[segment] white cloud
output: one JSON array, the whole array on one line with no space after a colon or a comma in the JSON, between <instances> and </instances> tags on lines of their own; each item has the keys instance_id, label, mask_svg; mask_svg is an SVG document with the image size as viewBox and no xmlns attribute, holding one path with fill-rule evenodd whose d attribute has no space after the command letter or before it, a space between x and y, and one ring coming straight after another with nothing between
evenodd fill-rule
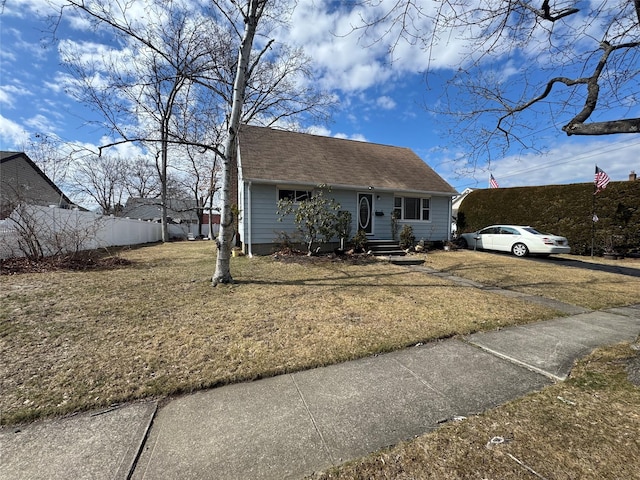
<instances>
[{"instance_id":1,"label":"white cloud","mask_svg":"<svg viewBox=\"0 0 640 480\"><path fill-rule=\"evenodd\" d=\"M397 104L396 103L393 99L387 96L381 96L383 97L379 97L376 101L376 104L380 107L385 110L391 110L395 108Z\"/></svg>"},{"instance_id":2,"label":"white cloud","mask_svg":"<svg viewBox=\"0 0 640 480\"><path fill-rule=\"evenodd\" d=\"M0 139L3 145L2 149L20 149L23 144L28 140L29 134L22 126L0 114Z\"/></svg>"},{"instance_id":3,"label":"white cloud","mask_svg":"<svg viewBox=\"0 0 640 480\"><path fill-rule=\"evenodd\" d=\"M361 10L353 8L350 12L340 11L328 12L320 2L306 2L298 5L293 15L290 27L285 31L281 31L279 41L302 47L307 55L313 60L319 77L318 81L326 88L349 92L362 90L389 80L394 74L388 55L388 46L381 42L375 42L370 38L363 38L363 32L352 32L353 26L359 24Z\"/></svg>"},{"instance_id":4,"label":"white cloud","mask_svg":"<svg viewBox=\"0 0 640 480\"><path fill-rule=\"evenodd\" d=\"M120 143L104 150L103 153L113 156L118 156L124 159L132 159L148 155L148 153L141 149L140 146L130 142ZM113 138L110 138L105 136L100 139L101 145L107 145L114 142ZM97 148L93 148L97 151Z\"/></svg>"},{"instance_id":5,"label":"white cloud","mask_svg":"<svg viewBox=\"0 0 640 480\"><path fill-rule=\"evenodd\" d=\"M27 89L21 86L17 85L0 85L0 104L4 104L9 107L14 107L17 101L17 97L28 96L33 95L33 93Z\"/></svg>"},{"instance_id":6,"label":"white cloud","mask_svg":"<svg viewBox=\"0 0 640 480\"><path fill-rule=\"evenodd\" d=\"M58 51L63 61L76 64L101 65L101 62L119 57L117 50L105 44L92 41L81 41L69 39L64 39L59 42ZM109 67L105 64L105 68Z\"/></svg>"},{"instance_id":7,"label":"white cloud","mask_svg":"<svg viewBox=\"0 0 640 480\"><path fill-rule=\"evenodd\" d=\"M51 35L34 30L23 31L17 28L11 27L7 27L2 30L3 51L0 57L4 63L11 65L11 69L16 69L16 62L22 62L26 56L32 57L30 63L31 68L37 68L37 61L45 60L53 51L52 46Z\"/></svg>"},{"instance_id":8,"label":"white cloud","mask_svg":"<svg viewBox=\"0 0 640 480\"><path fill-rule=\"evenodd\" d=\"M541 157L529 155L520 160L510 157L498 162L496 168L503 168L510 174L509 179L518 179L521 171L525 171L537 180L537 184L579 182L592 182L596 164L607 172L613 180L626 180L631 170L640 171L640 151L640 141L633 139L618 137L616 141L596 140L575 141L571 139L567 140L550 151L548 155ZM528 167L532 159L534 164Z\"/></svg>"},{"instance_id":9,"label":"white cloud","mask_svg":"<svg viewBox=\"0 0 640 480\"><path fill-rule=\"evenodd\" d=\"M303 129L304 133L321 136L338 138L343 139L347 139L366 142L368 141L364 135L360 134L351 134L351 135L341 132L332 133L332 131L326 127L318 125L314 125Z\"/></svg>"},{"instance_id":10,"label":"white cloud","mask_svg":"<svg viewBox=\"0 0 640 480\"><path fill-rule=\"evenodd\" d=\"M17 57L16 57L15 53L3 48L0 52L0 60L4 62L11 62L15 61Z\"/></svg>"},{"instance_id":11,"label":"white cloud","mask_svg":"<svg viewBox=\"0 0 640 480\"><path fill-rule=\"evenodd\" d=\"M30 118L25 121L25 125L35 132L43 132L48 133L57 132L58 128L50 119L43 115L38 114Z\"/></svg>"},{"instance_id":12,"label":"white cloud","mask_svg":"<svg viewBox=\"0 0 640 480\"><path fill-rule=\"evenodd\" d=\"M43 18L58 11L54 1L44 0L6 0L3 4L3 10L2 14L24 18L34 16Z\"/></svg>"},{"instance_id":13,"label":"white cloud","mask_svg":"<svg viewBox=\"0 0 640 480\"><path fill-rule=\"evenodd\" d=\"M340 132L333 135L333 137L343 139L347 139L357 141L366 142L368 141L366 137L364 135L360 134L354 134L350 135L343 133Z\"/></svg>"},{"instance_id":14,"label":"white cloud","mask_svg":"<svg viewBox=\"0 0 640 480\"><path fill-rule=\"evenodd\" d=\"M306 133L314 135L323 136L329 136L331 135L331 131L327 128L322 126L315 125L307 128L303 130L305 134Z\"/></svg>"},{"instance_id":15,"label":"white cloud","mask_svg":"<svg viewBox=\"0 0 640 480\"><path fill-rule=\"evenodd\" d=\"M7 92L6 88L2 87L4 88L0 88L0 104L4 104L8 106L8 107L12 107L14 103L14 100L12 96Z\"/></svg>"}]
</instances>

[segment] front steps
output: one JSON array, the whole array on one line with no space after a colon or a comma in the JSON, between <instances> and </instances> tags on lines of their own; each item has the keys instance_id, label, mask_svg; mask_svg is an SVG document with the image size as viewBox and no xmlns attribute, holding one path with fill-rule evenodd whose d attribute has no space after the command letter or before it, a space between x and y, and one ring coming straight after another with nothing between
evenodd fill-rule
<instances>
[{"instance_id":1,"label":"front steps","mask_svg":"<svg viewBox=\"0 0 640 480\"><path fill-rule=\"evenodd\" d=\"M375 256L405 256L406 252L400 248L398 241L390 240L367 240L366 249L371 252Z\"/></svg>"},{"instance_id":2,"label":"front steps","mask_svg":"<svg viewBox=\"0 0 640 480\"><path fill-rule=\"evenodd\" d=\"M420 265L424 263L424 258L421 256L406 256L406 252L400 248L399 243L393 240L367 240L367 250L371 252L371 254L382 259L386 259L390 263L398 265Z\"/></svg>"}]
</instances>

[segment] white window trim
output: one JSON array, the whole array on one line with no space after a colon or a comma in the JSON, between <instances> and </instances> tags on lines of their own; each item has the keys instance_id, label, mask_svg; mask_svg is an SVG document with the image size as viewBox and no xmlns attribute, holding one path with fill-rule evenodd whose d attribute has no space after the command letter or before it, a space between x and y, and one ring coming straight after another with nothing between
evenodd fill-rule
<instances>
[{"instance_id":1,"label":"white window trim","mask_svg":"<svg viewBox=\"0 0 640 480\"><path fill-rule=\"evenodd\" d=\"M304 192L308 194L307 198L311 198L312 195L313 197L314 189L310 189L291 187L282 186L278 186L276 189L276 202L280 201L280 191L286 190L290 191L299 192ZM294 203L299 203L299 202L296 197L295 199L294 197Z\"/></svg>"},{"instance_id":2,"label":"white window trim","mask_svg":"<svg viewBox=\"0 0 640 480\"><path fill-rule=\"evenodd\" d=\"M401 214L399 220L407 222L417 222L430 223L432 210L431 205L431 197L416 197L408 195L394 195L394 202L393 213L399 208ZM420 219L406 219L404 215L405 215L405 198L419 199L420 205ZM424 220L423 218L425 210L429 212L429 220ZM396 207L395 203L397 198L401 199L401 203L400 207ZM429 208L423 208L424 200L428 200Z\"/></svg>"}]
</instances>

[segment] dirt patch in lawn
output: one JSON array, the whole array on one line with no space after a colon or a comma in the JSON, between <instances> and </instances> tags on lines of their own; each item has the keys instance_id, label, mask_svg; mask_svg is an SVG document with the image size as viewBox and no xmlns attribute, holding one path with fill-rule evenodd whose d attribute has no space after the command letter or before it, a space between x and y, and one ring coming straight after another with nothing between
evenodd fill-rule
<instances>
[{"instance_id":1,"label":"dirt patch in lawn","mask_svg":"<svg viewBox=\"0 0 640 480\"><path fill-rule=\"evenodd\" d=\"M35 261L25 258L12 258L0 260L0 275L16 275L28 273L40 273L63 270L75 271L94 270L107 270L131 265L131 261L123 257L102 251L87 251L78 253L71 255L64 255L48 257Z\"/></svg>"}]
</instances>

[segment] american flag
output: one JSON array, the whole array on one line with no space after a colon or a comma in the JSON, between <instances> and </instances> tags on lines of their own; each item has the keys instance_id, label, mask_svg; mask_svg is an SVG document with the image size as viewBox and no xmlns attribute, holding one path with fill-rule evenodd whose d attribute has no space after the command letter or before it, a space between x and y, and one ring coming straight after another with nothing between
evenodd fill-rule
<instances>
[{"instance_id":1,"label":"american flag","mask_svg":"<svg viewBox=\"0 0 640 480\"><path fill-rule=\"evenodd\" d=\"M490 188L499 188L499 184L498 183L495 179L493 175L491 173L490 180Z\"/></svg>"},{"instance_id":2,"label":"american flag","mask_svg":"<svg viewBox=\"0 0 640 480\"><path fill-rule=\"evenodd\" d=\"M602 170L596 166L595 169L595 174L594 181L596 189L595 194L596 194L602 190L604 190L610 181L610 177Z\"/></svg>"}]
</instances>

